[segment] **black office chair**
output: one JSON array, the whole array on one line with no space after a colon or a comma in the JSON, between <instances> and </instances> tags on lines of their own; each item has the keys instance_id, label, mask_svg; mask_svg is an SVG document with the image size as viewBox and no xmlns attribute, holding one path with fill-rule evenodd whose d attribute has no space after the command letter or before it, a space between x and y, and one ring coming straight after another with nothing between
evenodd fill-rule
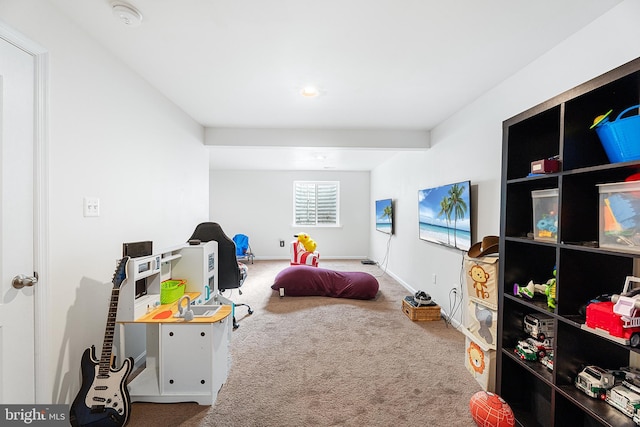
<instances>
[{"instance_id":1,"label":"black office chair","mask_svg":"<svg viewBox=\"0 0 640 427\"><path fill-rule=\"evenodd\" d=\"M236 247L234 241L227 236L218 223L210 222L204 222L197 226L189 240L200 240L201 242L216 241L218 244L218 288L220 293L228 289L238 289L240 295L242 295L241 287L247 276L247 266L238 262L236 256ZM242 306L247 306L249 315L254 312L248 304L240 303L233 303L233 328L236 329L240 326L236 321L235 314L235 307Z\"/></svg>"}]
</instances>

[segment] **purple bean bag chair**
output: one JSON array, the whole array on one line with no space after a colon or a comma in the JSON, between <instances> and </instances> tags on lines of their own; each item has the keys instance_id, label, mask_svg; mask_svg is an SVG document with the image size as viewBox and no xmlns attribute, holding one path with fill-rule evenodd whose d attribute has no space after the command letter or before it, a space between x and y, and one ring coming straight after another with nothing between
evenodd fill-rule
<instances>
[{"instance_id":1,"label":"purple bean bag chair","mask_svg":"<svg viewBox=\"0 0 640 427\"><path fill-rule=\"evenodd\" d=\"M357 299L373 299L377 295L379 284L375 277L368 273L362 272L342 272L304 265L299 265L286 268L278 273L271 288L278 291L283 287L285 296L320 296Z\"/></svg>"}]
</instances>

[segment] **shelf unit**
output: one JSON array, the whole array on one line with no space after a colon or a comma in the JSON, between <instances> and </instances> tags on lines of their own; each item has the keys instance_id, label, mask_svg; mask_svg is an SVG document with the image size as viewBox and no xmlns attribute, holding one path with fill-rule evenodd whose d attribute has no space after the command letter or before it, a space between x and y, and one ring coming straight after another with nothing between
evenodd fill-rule
<instances>
[{"instance_id":1,"label":"shelf unit","mask_svg":"<svg viewBox=\"0 0 640 427\"><path fill-rule=\"evenodd\" d=\"M496 392L507 401L515 413L518 426L635 426L632 420L605 402L593 399L575 388L573 380L582 367L592 364L611 369L638 364L640 350L616 343L606 338L581 329L584 320L584 305L591 299L601 294L620 293L626 276L640 273L637 261L640 255L597 247L599 232L599 196L597 184L621 182L630 175L640 171L640 161L610 164L595 131L589 129L595 117L613 109L615 116L627 107L640 103L640 58L628 63L503 122L503 155L501 189L500 274ZM548 371L541 363L522 361L514 352L516 341L526 336L523 330L523 319L526 314L549 313L555 318L554 371ZM533 208L531 190L559 189L558 220L558 242L536 241L530 237L533 226ZM544 283L553 276L553 267L557 267L557 304L554 310L548 308L546 298L538 296L532 300L525 300L513 295L514 282L523 285L532 280L536 283ZM532 161L557 156L561 159L561 172L529 177Z\"/></svg>"}]
</instances>

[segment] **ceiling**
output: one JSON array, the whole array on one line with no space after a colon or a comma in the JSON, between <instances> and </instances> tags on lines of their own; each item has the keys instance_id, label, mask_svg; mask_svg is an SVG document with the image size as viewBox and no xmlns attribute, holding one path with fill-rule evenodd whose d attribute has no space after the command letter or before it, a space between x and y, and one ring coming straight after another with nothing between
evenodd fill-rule
<instances>
[{"instance_id":1,"label":"ceiling","mask_svg":"<svg viewBox=\"0 0 640 427\"><path fill-rule=\"evenodd\" d=\"M206 128L258 129L422 131L426 132L617 4L622 0L448 0L323 0L122 0L139 10L144 18L140 26L128 27L113 16L110 0L48 0L185 112ZM299 169L370 170L398 150L392 141L385 146L336 148L327 143L321 150L302 141L296 146L279 146L276 141L256 149L249 145L235 148L223 140L208 141L213 169ZM300 90L311 83L321 89L318 98L301 97Z\"/></svg>"}]
</instances>

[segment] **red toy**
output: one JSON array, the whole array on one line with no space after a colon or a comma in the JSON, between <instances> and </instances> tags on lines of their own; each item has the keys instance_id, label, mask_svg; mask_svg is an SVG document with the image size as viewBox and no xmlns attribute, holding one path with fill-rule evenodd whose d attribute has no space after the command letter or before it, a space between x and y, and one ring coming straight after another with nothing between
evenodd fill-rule
<instances>
[{"instance_id":1,"label":"red toy","mask_svg":"<svg viewBox=\"0 0 640 427\"><path fill-rule=\"evenodd\" d=\"M621 295L614 294L611 301L592 302L586 306L586 321L582 328L590 331L625 345L630 345L633 347L640 347L640 311L636 304L640 305L639 295L632 293L632 282L640 282L640 278L628 276Z\"/></svg>"},{"instance_id":2,"label":"red toy","mask_svg":"<svg viewBox=\"0 0 640 427\"><path fill-rule=\"evenodd\" d=\"M472 417L478 427L513 427L515 424L515 418L512 410L508 404L500 397L494 393L483 391L479 391L472 396L470 400L470 409Z\"/></svg>"}]
</instances>

